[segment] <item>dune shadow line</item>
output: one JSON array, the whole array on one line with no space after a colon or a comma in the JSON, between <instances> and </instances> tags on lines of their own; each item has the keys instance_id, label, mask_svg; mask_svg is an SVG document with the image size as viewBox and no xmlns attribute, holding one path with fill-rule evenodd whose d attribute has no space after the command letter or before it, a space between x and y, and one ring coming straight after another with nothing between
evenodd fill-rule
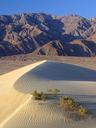
<instances>
[{"instance_id":1,"label":"dune shadow line","mask_svg":"<svg viewBox=\"0 0 96 128\"><path fill-rule=\"evenodd\" d=\"M27 93L29 93L31 88L32 91L34 84L35 81L36 86L40 87L39 86L39 81L91 81L89 82L94 81L95 83L96 79L96 71L89 69L78 66L72 65L73 64L68 64L57 62L50 61L43 63L44 64L38 66L31 70L27 73L22 76L22 77L18 79L14 85L15 89L22 92ZM47 85L43 85L41 86L45 86Z\"/></svg>"}]
</instances>

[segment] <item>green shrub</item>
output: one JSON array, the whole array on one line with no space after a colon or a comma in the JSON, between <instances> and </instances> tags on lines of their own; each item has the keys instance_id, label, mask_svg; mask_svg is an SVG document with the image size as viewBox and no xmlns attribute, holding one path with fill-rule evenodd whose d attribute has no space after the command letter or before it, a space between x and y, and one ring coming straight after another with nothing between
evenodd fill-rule
<instances>
[{"instance_id":1,"label":"green shrub","mask_svg":"<svg viewBox=\"0 0 96 128\"><path fill-rule=\"evenodd\" d=\"M37 94L37 90L36 90L32 93L34 97L37 96L38 92Z\"/></svg>"},{"instance_id":2,"label":"green shrub","mask_svg":"<svg viewBox=\"0 0 96 128\"><path fill-rule=\"evenodd\" d=\"M89 114L89 113L87 109L81 106L80 106L78 110L79 115L84 117L85 116Z\"/></svg>"},{"instance_id":3,"label":"green shrub","mask_svg":"<svg viewBox=\"0 0 96 128\"><path fill-rule=\"evenodd\" d=\"M64 96L60 98L60 104L61 108L67 111L74 111L77 116L82 117L87 117L90 113L85 107L81 106L73 99L69 97L65 96Z\"/></svg>"},{"instance_id":4,"label":"green shrub","mask_svg":"<svg viewBox=\"0 0 96 128\"><path fill-rule=\"evenodd\" d=\"M50 90L46 90L53 95L56 95L54 96L59 95L57 94L61 91L58 89L48 89Z\"/></svg>"},{"instance_id":5,"label":"green shrub","mask_svg":"<svg viewBox=\"0 0 96 128\"><path fill-rule=\"evenodd\" d=\"M42 100L44 101L48 98L47 97L43 92L39 93L35 90L33 93L33 96L35 100Z\"/></svg>"},{"instance_id":6,"label":"green shrub","mask_svg":"<svg viewBox=\"0 0 96 128\"><path fill-rule=\"evenodd\" d=\"M71 98L66 96L64 96L60 98L60 105L63 109L71 111L72 110L76 110L78 106L76 102Z\"/></svg>"}]
</instances>

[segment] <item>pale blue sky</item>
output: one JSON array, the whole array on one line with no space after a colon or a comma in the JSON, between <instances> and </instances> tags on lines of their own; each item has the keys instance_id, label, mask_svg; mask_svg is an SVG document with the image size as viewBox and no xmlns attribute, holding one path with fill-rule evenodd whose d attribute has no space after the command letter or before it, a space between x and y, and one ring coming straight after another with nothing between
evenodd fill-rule
<instances>
[{"instance_id":1,"label":"pale blue sky","mask_svg":"<svg viewBox=\"0 0 96 128\"><path fill-rule=\"evenodd\" d=\"M15 14L25 12L25 13L28 12L32 13L33 12L40 12L56 15L63 15L76 14L86 17L96 17L96 0L0 0L0 15L5 14Z\"/></svg>"}]
</instances>

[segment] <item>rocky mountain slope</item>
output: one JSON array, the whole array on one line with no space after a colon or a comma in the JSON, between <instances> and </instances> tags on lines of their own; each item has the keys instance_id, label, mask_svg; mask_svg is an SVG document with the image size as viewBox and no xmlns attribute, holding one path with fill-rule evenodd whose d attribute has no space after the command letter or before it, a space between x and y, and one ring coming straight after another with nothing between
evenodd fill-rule
<instances>
[{"instance_id":1,"label":"rocky mountain slope","mask_svg":"<svg viewBox=\"0 0 96 128\"><path fill-rule=\"evenodd\" d=\"M49 55L53 56L57 55L66 56L95 56L96 54L96 20L94 19L89 20L80 16L75 15L65 16L53 16L41 13L35 14L37 13L34 13L30 14L22 14L10 16L8 15L4 15L0 16L0 56L7 56L11 55L20 54L32 53L36 55L40 54L41 55Z\"/></svg>"}]
</instances>

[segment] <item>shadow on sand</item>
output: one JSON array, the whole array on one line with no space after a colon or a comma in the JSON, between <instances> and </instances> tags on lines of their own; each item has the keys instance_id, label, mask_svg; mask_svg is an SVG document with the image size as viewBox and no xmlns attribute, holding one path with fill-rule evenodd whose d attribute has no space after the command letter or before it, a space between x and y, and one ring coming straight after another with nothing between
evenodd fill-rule
<instances>
[{"instance_id":1,"label":"shadow on sand","mask_svg":"<svg viewBox=\"0 0 96 128\"><path fill-rule=\"evenodd\" d=\"M43 64L39 66L38 66L27 73L17 80L14 86L16 90L20 91L24 93L29 93L31 88L31 91L35 85L39 87L39 86L40 81L91 81L89 82L94 81L95 83L96 79L96 71L89 69L78 66L73 65L69 64L62 63L49 61Z\"/></svg>"}]
</instances>

